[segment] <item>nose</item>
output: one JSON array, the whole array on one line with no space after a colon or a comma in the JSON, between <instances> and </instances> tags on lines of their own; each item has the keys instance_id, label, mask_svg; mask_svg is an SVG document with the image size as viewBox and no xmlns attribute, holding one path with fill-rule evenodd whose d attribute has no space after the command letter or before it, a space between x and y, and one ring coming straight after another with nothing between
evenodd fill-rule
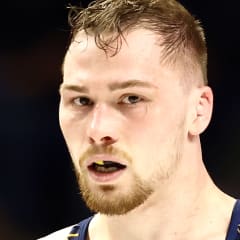
<instances>
[{"instance_id":1,"label":"nose","mask_svg":"<svg viewBox=\"0 0 240 240\"><path fill-rule=\"evenodd\" d=\"M90 144L100 145L104 146L111 145L117 142L118 140L118 130L116 117L114 113L105 105L98 105L94 107L94 108L89 121L87 129L87 137Z\"/></svg>"}]
</instances>

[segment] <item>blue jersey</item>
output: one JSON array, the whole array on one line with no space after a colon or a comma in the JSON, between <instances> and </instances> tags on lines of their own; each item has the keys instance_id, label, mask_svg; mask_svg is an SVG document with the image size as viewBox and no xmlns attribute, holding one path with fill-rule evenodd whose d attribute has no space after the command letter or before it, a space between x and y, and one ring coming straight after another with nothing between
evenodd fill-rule
<instances>
[{"instance_id":1,"label":"blue jersey","mask_svg":"<svg viewBox=\"0 0 240 240\"><path fill-rule=\"evenodd\" d=\"M240 200L237 200L234 207L231 218L227 233L226 238L225 240L240 240ZM88 230L88 226L92 218L93 217L91 217L82 221L78 224L74 226L69 234L68 239L71 240L86 240L87 238Z\"/></svg>"}]
</instances>

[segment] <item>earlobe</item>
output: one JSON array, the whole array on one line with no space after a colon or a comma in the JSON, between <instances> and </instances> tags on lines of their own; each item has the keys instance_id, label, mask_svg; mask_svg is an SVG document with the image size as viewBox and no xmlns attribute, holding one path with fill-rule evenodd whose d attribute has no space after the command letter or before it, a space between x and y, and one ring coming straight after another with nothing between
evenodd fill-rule
<instances>
[{"instance_id":1,"label":"earlobe","mask_svg":"<svg viewBox=\"0 0 240 240\"><path fill-rule=\"evenodd\" d=\"M194 116L191 123L189 130L189 134L193 136L198 135L200 135L207 127L208 126L211 119L213 106L213 94L211 88L207 86L202 87L197 90L199 90L196 96L196 100L194 108Z\"/></svg>"}]
</instances>

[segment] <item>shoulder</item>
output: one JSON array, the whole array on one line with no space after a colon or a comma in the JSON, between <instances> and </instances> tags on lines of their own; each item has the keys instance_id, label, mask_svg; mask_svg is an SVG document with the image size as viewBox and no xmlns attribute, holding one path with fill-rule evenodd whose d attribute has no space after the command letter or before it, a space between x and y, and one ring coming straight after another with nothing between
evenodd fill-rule
<instances>
[{"instance_id":1,"label":"shoulder","mask_svg":"<svg viewBox=\"0 0 240 240\"><path fill-rule=\"evenodd\" d=\"M91 217L81 220L79 223L65 228L57 231L39 239L37 240L64 240L68 239L69 236L73 234L83 234L83 236L85 235L88 229L88 226L90 222L93 217L92 215Z\"/></svg>"},{"instance_id":2,"label":"shoulder","mask_svg":"<svg viewBox=\"0 0 240 240\"><path fill-rule=\"evenodd\" d=\"M65 228L52 233L46 236L39 239L37 240L57 240L55 239L60 240L66 240L71 230L74 225L72 226L70 226Z\"/></svg>"}]
</instances>

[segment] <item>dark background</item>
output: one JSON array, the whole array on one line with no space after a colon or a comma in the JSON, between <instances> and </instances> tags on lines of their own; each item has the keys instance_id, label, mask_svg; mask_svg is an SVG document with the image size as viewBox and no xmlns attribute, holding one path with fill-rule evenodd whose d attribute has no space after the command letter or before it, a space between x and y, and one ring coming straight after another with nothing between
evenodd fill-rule
<instances>
[{"instance_id":1,"label":"dark background","mask_svg":"<svg viewBox=\"0 0 240 240\"><path fill-rule=\"evenodd\" d=\"M26 240L34 239L63 227L74 224L90 214L82 202L75 179L71 162L58 123L58 87L61 80L61 65L69 40L69 28L67 22L67 11L66 7L69 3L76 4L76 1L50 1L45 0L37 1L25 0L21 1L11 1L0 6L0 146L1 153L0 172L0 239L11 239ZM206 165L211 176L220 188L235 197L240 197L239 183L240 179L239 171L240 167L239 158L240 154L239 143L240 131L239 122L240 118L239 107L240 100L239 85L239 53L239 35L238 0L232 1L203 0L199 1L186 0L182 2L196 17L200 18L205 29L209 51L209 82L215 94L215 106L212 121L208 129L202 136L203 152ZM82 1L85 6L88 1Z\"/></svg>"}]
</instances>

